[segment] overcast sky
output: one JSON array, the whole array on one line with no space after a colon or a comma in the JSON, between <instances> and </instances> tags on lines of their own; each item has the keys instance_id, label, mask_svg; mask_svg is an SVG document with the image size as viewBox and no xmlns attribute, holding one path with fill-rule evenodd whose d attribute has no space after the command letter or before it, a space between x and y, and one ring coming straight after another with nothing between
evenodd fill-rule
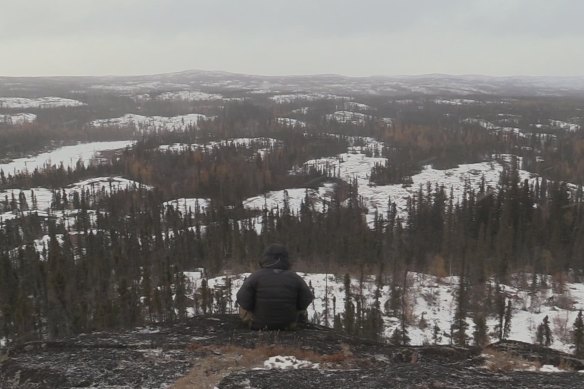
<instances>
[{"instance_id":1,"label":"overcast sky","mask_svg":"<svg viewBox=\"0 0 584 389\"><path fill-rule=\"evenodd\" d=\"M584 75L584 0L241 0L0 0L0 76L62 75L151 74L193 69L214 70L270 75L333 73L356 76L436 73L506 75Z\"/></svg>"}]
</instances>

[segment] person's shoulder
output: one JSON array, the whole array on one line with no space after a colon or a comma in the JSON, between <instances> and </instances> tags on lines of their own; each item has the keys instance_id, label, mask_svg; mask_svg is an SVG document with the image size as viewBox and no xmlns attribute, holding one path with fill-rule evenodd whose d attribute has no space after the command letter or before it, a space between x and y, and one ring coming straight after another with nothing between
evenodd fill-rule
<instances>
[{"instance_id":1,"label":"person's shoulder","mask_svg":"<svg viewBox=\"0 0 584 389\"><path fill-rule=\"evenodd\" d=\"M248 278L249 279L255 279L260 278L269 274L273 272L272 269L265 268L261 268L252 273Z\"/></svg>"},{"instance_id":2,"label":"person's shoulder","mask_svg":"<svg viewBox=\"0 0 584 389\"><path fill-rule=\"evenodd\" d=\"M299 274L297 272L290 270L285 271L289 274L289 276L303 282L305 282L303 277Z\"/></svg>"},{"instance_id":3,"label":"person's shoulder","mask_svg":"<svg viewBox=\"0 0 584 389\"><path fill-rule=\"evenodd\" d=\"M250 282L262 276L263 272L262 271L266 269L258 269L245 278L245 282Z\"/></svg>"}]
</instances>

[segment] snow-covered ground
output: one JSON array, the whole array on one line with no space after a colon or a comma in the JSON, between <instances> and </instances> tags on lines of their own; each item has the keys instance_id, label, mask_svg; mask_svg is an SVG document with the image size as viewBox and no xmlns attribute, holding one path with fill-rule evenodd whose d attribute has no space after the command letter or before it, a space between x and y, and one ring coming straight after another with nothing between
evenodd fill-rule
<instances>
[{"instance_id":1,"label":"snow-covered ground","mask_svg":"<svg viewBox=\"0 0 584 389\"><path fill-rule=\"evenodd\" d=\"M464 123L480 125L479 126L481 127L488 130L494 130L498 128L499 127L490 122L483 119L472 118L468 118L461 121Z\"/></svg>"},{"instance_id":2,"label":"snow-covered ground","mask_svg":"<svg viewBox=\"0 0 584 389\"><path fill-rule=\"evenodd\" d=\"M0 114L0 124L17 125L21 125L34 122L37 118L37 115L30 113L18 113L16 114L3 114L5 115Z\"/></svg>"},{"instance_id":3,"label":"snow-covered ground","mask_svg":"<svg viewBox=\"0 0 584 389\"><path fill-rule=\"evenodd\" d=\"M531 134L519 128L514 127L498 126L486 120L478 118L467 118L462 120L462 123L471 124L475 124L485 129L497 132L503 132L512 133L523 137L530 136ZM579 130L582 128L580 125L557 120L548 120L548 124L544 124L540 123L533 125L536 128L542 130L562 130L570 132L574 132ZM498 115L504 118L499 121L503 123L518 124L518 117L515 115L508 115L500 114Z\"/></svg>"},{"instance_id":4,"label":"snow-covered ground","mask_svg":"<svg viewBox=\"0 0 584 389\"><path fill-rule=\"evenodd\" d=\"M243 208L255 210L264 210L262 209L273 210L278 209L282 210L285 206L286 202L290 212L297 214L301 208L301 204L305 199L309 199L314 210L320 213L323 209L323 205L327 198L330 198L330 192L332 188L329 183L329 186L324 186L317 190L306 188L292 188L284 190L272 191L262 195L249 198L243 201ZM329 192L326 191L328 187Z\"/></svg>"},{"instance_id":5,"label":"snow-covered ground","mask_svg":"<svg viewBox=\"0 0 584 389\"><path fill-rule=\"evenodd\" d=\"M92 89L109 91L116 92L120 92L129 93L138 91L153 90L157 90L182 89L190 87L188 84L181 84L164 82L156 81L151 82L135 82L137 83L130 82L115 84L99 84L90 86Z\"/></svg>"},{"instance_id":6,"label":"snow-covered ground","mask_svg":"<svg viewBox=\"0 0 584 389\"><path fill-rule=\"evenodd\" d=\"M542 124L540 123L535 125L536 128L541 129L549 129L562 130L570 132L575 132L581 129L583 127L577 124L558 120L548 120L548 124Z\"/></svg>"},{"instance_id":7,"label":"snow-covered ground","mask_svg":"<svg viewBox=\"0 0 584 389\"><path fill-rule=\"evenodd\" d=\"M41 170L53 166L59 166L62 164L65 169L74 167L79 160L87 167L93 159L97 157L98 153L111 150L122 149L133 145L136 141L108 141L102 142L81 143L76 145L62 147L50 152L42 153L38 155L17 159L5 164L0 164L0 170L3 170L6 175L11 174L28 172L32 172L36 169Z\"/></svg>"},{"instance_id":8,"label":"snow-covered ground","mask_svg":"<svg viewBox=\"0 0 584 389\"><path fill-rule=\"evenodd\" d=\"M582 128L579 124L570 123L558 120L550 120L550 124L552 127L556 127L570 132L574 132L579 130Z\"/></svg>"},{"instance_id":9,"label":"snow-covered ground","mask_svg":"<svg viewBox=\"0 0 584 389\"><path fill-rule=\"evenodd\" d=\"M267 148L277 146L282 142L273 138L259 137L261 138L235 138L218 141L213 141L203 144L190 144L178 143L170 145L163 145L159 146L159 150L173 152L182 152L191 149L212 149L216 147L228 147L232 146L243 147L250 147L253 145L258 145Z\"/></svg>"},{"instance_id":10,"label":"snow-covered ground","mask_svg":"<svg viewBox=\"0 0 584 389\"><path fill-rule=\"evenodd\" d=\"M276 95L269 98L278 104L290 103L298 101L306 101L329 100L347 100L348 97L339 96L331 94L313 93L305 94L292 94Z\"/></svg>"},{"instance_id":11,"label":"snow-covered ground","mask_svg":"<svg viewBox=\"0 0 584 389\"><path fill-rule=\"evenodd\" d=\"M138 182L121 177L97 177L78 182L63 189L69 196L74 192L85 192L89 191L90 194L99 193L110 194L110 193L128 189L145 189L149 190L153 189L151 186L145 185Z\"/></svg>"},{"instance_id":12,"label":"snow-covered ground","mask_svg":"<svg viewBox=\"0 0 584 389\"><path fill-rule=\"evenodd\" d=\"M345 102L344 106L346 110L350 110L365 111L373 110L374 108L368 105L362 103L354 102L350 101L352 102Z\"/></svg>"},{"instance_id":13,"label":"snow-covered ground","mask_svg":"<svg viewBox=\"0 0 584 389\"><path fill-rule=\"evenodd\" d=\"M463 120L460 122L467 124L475 124L487 130L492 131L496 133L511 134L522 137L526 137L531 135L530 133L526 132L520 128L515 127L503 126L499 126L492 123L486 120L477 118L468 118ZM515 125L515 121L507 119L503 119L502 122L510 122Z\"/></svg>"},{"instance_id":14,"label":"snow-covered ground","mask_svg":"<svg viewBox=\"0 0 584 389\"><path fill-rule=\"evenodd\" d=\"M477 190L484 177L487 190L496 190L503 164L510 161L510 156L506 155L493 156L497 161L460 165L455 168L440 170L434 169L430 166L425 166L421 172L412 177L413 185L405 186L400 184L386 185L376 185L369 182L371 169L377 164L385 165L387 158L366 156L372 153L380 154L385 144L372 138L366 137L348 137L349 147L347 152L333 157L316 159L305 162L304 167L326 168L348 183L357 180L359 195L367 209L366 220L372 227L376 213L385 217L389 209L390 201L396 204L397 213L403 220L406 216L408 199L416 195L421 187L425 189L428 182L432 188L443 187L447 195L452 191L455 201L460 200L464 192L465 184ZM335 184L327 183L317 189L303 188L292 188L270 192L243 200L244 208L256 210L283 210L286 198L290 212L298 214L302 201L309 199L311 207L318 212L323 211L323 205L332 199ZM188 148L205 147L214 147L214 143L205 145L176 145L160 146L162 150L183 151ZM226 141L246 145L261 138L243 138ZM534 179L530 173L519 169L520 179ZM261 232L261 220L254 221L257 232ZM267 142L273 145L277 140L268 138Z\"/></svg>"},{"instance_id":15,"label":"snow-covered ground","mask_svg":"<svg viewBox=\"0 0 584 389\"><path fill-rule=\"evenodd\" d=\"M390 118L384 118L386 117L382 118L381 117L381 121L387 125L389 126L393 126L394 122L394 119Z\"/></svg>"},{"instance_id":16,"label":"snow-covered ground","mask_svg":"<svg viewBox=\"0 0 584 389\"><path fill-rule=\"evenodd\" d=\"M63 107L76 107L86 105L83 103L76 100L58 97L25 98L13 97L0 97L0 108L25 109L36 108L45 109Z\"/></svg>"},{"instance_id":17,"label":"snow-covered ground","mask_svg":"<svg viewBox=\"0 0 584 389\"><path fill-rule=\"evenodd\" d=\"M508 339L533 343L538 325L548 316L553 335L552 348L572 353L570 332L579 310L584 308L584 284L567 282L562 293L554 292L552 280L547 276L538 276L539 281L546 279L548 287L538 286L539 291L535 293L529 288L530 274L516 275L511 285L502 285L502 290L507 301L511 301L512 309L511 330ZM450 344L450 330L456 308L456 293L459 281L457 276L439 278L433 275L411 272L407 275L406 298L406 311L408 335L413 345L429 344L434 342L433 334L435 327L439 328L436 340L438 344ZM299 273L311 288L315 296L315 300L308 308L309 319L313 322L324 325L332 326L334 314L344 314L345 292L343 275L304 273ZM361 298L364 307L372 307L377 286L375 276L365 276L361 286L358 277L351 278L351 293L354 304ZM399 325L399 319L391 314L389 307L390 290L388 278L381 289L380 305L384 323L384 336L388 339ZM231 282L231 302L226 305L236 312L236 294L249 273L245 273L208 279L208 286L217 290L225 288L228 276ZM203 271L184 273L195 291L200 287ZM495 329L499 319L490 315L487 319L489 337L491 341L497 340ZM467 317L468 328L467 333L471 339L474 328L472 317ZM190 308L189 313L194 315L194 309ZM469 311L472 316L472 306Z\"/></svg>"},{"instance_id":18,"label":"snow-covered ground","mask_svg":"<svg viewBox=\"0 0 584 389\"><path fill-rule=\"evenodd\" d=\"M306 123L302 121L295 119L289 118L279 117L275 119L278 124L279 124L290 127L306 127Z\"/></svg>"},{"instance_id":19,"label":"snow-covered ground","mask_svg":"<svg viewBox=\"0 0 584 389\"><path fill-rule=\"evenodd\" d=\"M200 114L190 114L171 117L155 116L145 116L133 114L128 114L117 118L95 120L89 123L90 126L97 127L106 127L123 128L132 127L141 132L175 131L184 131L192 127L196 127L199 121L209 120L213 118Z\"/></svg>"},{"instance_id":20,"label":"snow-covered ground","mask_svg":"<svg viewBox=\"0 0 584 389\"><path fill-rule=\"evenodd\" d=\"M320 369L320 364L305 360L298 359L294 356L282 356L274 356L265 361L263 365L265 369L284 369L282 370L291 369L307 368Z\"/></svg>"},{"instance_id":21,"label":"snow-covered ground","mask_svg":"<svg viewBox=\"0 0 584 389\"><path fill-rule=\"evenodd\" d=\"M335 121L339 123L351 124L358 125L364 125L367 121L371 119L371 116L361 113L348 111L337 111L333 113L326 115L326 119L330 121Z\"/></svg>"},{"instance_id":22,"label":"snow-covered ground","mask_svg":"<svg viewBox=\"0 0 584 389\"><path fill-rule=\"evenodd\" d=\"M163 207L165 208L169 207L173 208L179 212L184 215L190 212L195 213L197 209L201 212L204 213L208 207L211 199L205 198L180 198L178 199L170 200L163 203Z\"/></svg>"},{"instance_id":23,"label":"snow-covered ground","mask_svg":"<svg viewBox=\"0 0 584 389\"><path fill-rule=\"evenodd\" d=\"M359 194L368 210L367 221L372 225L376 209L380 215L384 215L388 212L389 199L396 204L398 215L405 217L408 198L415 196L421 186L425 188L428 182L433 189L436 185L443 187L448 195L453 190L455 201L461 198L466 182L473 188L477 189L483 177L488 187L495 188L499 179L500 173L503 169L503 165L498 161L469 164L462 164L455 168L443 170L434 169L429 165L424 167L422 171L412 177L412 186L404 186L400 184L388 185L377 185L370 183L369 179L371 170L376 164L385 164L388 159L379 157L369 157L364 153L372 147L379 149L383 147L383 143L367 138L360 138L366 146L350 147L349 151L335 157L318 159L307 161L303 166L308 167L312 166L322 168L326 167L338 174L340 178L351 183L353 179L357 180ZM531 178L531 174L527 171L519 170L520 179Z\"/></svg>"},{"instance_id":24,"label":"snow-covered ground","mask_svg":"<svg viewBox=\"0 0 584 389\"><path fill-rule=\"evenodd\" d=\"M0 224L4 221L13 219L24 213L36 212L40 216L47 216L50 214L55 217L64 221L64 224L72 223L77 210L73 209L68 209L64 211L51 209L51 205L53 200L53 190L41 187L36 187L27 190L15 189L10 189L0 190L0 204L9 203L14 198L17 204L17 210L0 213ZM65 193L70 200L75 192L80 194L88 192L92 195L105 196L122 190L143 189L149 190L153 188L138 182L120 177L97 177L78 182L58 190L61 194ZM24 196L28 210L22 208L19 202L19 198L21 191ZM33 201L33 195L36 200L37 201Z\"/></svg>"},{"instance_id":25,"label":"snow-covered ground","mask_svg":"<svg viewBox=\"0 0 584 389\"><path fill-rule=\"evenodd\" d=\"M292 113L296 114L300 114L305 115L309 112L311 108L309 107L300 107L302 108L295 109L291 111Z\"/></svg>"},{"instance_id":26,"label":"snow-covered ground","mask_svg":"<svg viewBox=\"0 0 584 389\"><path fill-rule=\"evenodd\" d=\"M447 105L465 105L476 104L480 103L479 101L468 99L437 99L432 101L436 104Z\"/></svg>"},{"instance_id":27,"label":"snow-covered ground","mask_svg":"<svg viewBox=\"0 0 584 389\"><path fill-rule=\"evenodd\" d=\"M159 100L173 100L196 101L218 100L222 99L222 96L218 94L211 94L199 91L190 91L165 92L156 97Z\"/></svg>"}]
</instances>

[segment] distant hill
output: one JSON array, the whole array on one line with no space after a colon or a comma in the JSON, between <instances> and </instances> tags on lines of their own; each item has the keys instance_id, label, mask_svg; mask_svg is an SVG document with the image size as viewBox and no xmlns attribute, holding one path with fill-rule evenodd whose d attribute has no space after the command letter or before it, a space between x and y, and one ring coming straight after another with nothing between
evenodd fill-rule
<instances>
[{"instance_id":1,"label":"distant hill","mask_svg":"<svg viewBox=\"0 0 584 389\"><path fill-rule=\"evenodd\" d=\"M128 76L60 77L0 77L0 95L16 91L21 93L50 88L63 89L71 88L117 90L128 88L136 90L171 89L179 90L191 87L202 87L215 90L263 90L269 92L295 91L403 96L418 95L487 95L514 96L580 96L584 94L584 77L514 76L457 75L437 74L393 76L352 77L332 74L311 75L273 76L252 75L215 71L190 70L163 74Z\"/></svg>"}]
</instances>

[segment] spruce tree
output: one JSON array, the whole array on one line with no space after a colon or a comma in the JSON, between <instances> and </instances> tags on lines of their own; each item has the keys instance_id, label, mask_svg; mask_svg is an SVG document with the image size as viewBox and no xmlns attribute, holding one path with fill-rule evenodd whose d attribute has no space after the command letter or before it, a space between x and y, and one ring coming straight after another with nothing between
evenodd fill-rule
<instances>
[{"instance_id":1,"label":"spruce tree","mask_svg":"<svg viewBox=\"0 0 584 389\"><path fill-rule=\"evenodd\" d=\"M476 314L473 318L474 325L473 338L475 345L481 347L487 344L489 340L487 333L487 325L485 316L481 314Z\"/></svg>"},{"instance_id":2,"label":"spruce tree","mask_svg":"<svg viewBox=\"0 0 584 389\"><path fill-rule=\"evenodd\" d=\"M467 311L467 289L464 276L461 275L459 281L459 286L457 294L457 302L455 314L451 329L454 344L461 346L465 346L467 342L467 338L466 331L468 326L466 321Z\"/></svg>"},{"instance_id":3,"label":"spruce tree","mask_svg":"<svg viewBox=\"0 0 584 389\"><path fill-rule=\"evenodd\" d=\"M573 337L575 350L574 351L575 356L580 358L584 358L584 321L583 317L582 310L580 310L575 321L573 325L574 330L573 331Z\"/></svg>"},{"instance_id":4,"label":"spruce tree","mask_svg":"<svg viewBox=\"0 0 584 389\"><path fill-rule=\"evenodd\" d=\"M439 344L442 340L442 336L440 334L441 329L439 327L437 322L434 322L434 325L432 329L432 340L434 345L435 345Z\"/></svg>"},{"instance_id":5,"label":"spruce tree","mask_svg":"<svg viewBox=\"0 0 584 389\"><path fill-rule=\"evenodd\" d=\"M503 338L506 339L509 337L511 329L512 309L512 304L510 299L509 299L506 306L505 310L504 319L503 334Z\"/></svg>"},{"instance_id":6,"label":"spruce tree","mask_svg":"<svg viewBox=\"0 0 584 389\"><path fill-rule=\"evenodd\" d=\"M549 326L549 319L547 315L546 315L541 323L538 325L536 335L536 342L540 345L550 346L553 341L551 330Z\"/></svg>"},{"instance_id":7,"label":"spruce tree","mask_svg":"<svg viewBox=\"0 0 584 389\"><path fill-rule=\"evenodd\" d=\"M504 340L505 316L505 310L506 306L505 301L505 297L503 293L500 288L498 283L495 288L495 305L498 322L496 326L497 336L499 340Z\"/></svg>"},{"instance_id":8,"label":"spruce tree","mask_svg":"<svg viewBox=\"0 0 584 389\"><path fill-rule=\"evenodd\" d=\"M344 277L345 299L344 303L345 307L343 326L346 332L350 334L353 334L355 330L355 307L352 301L351 284L351 279L349 274L347 273Z\"/></svg>"}]
</instances>

